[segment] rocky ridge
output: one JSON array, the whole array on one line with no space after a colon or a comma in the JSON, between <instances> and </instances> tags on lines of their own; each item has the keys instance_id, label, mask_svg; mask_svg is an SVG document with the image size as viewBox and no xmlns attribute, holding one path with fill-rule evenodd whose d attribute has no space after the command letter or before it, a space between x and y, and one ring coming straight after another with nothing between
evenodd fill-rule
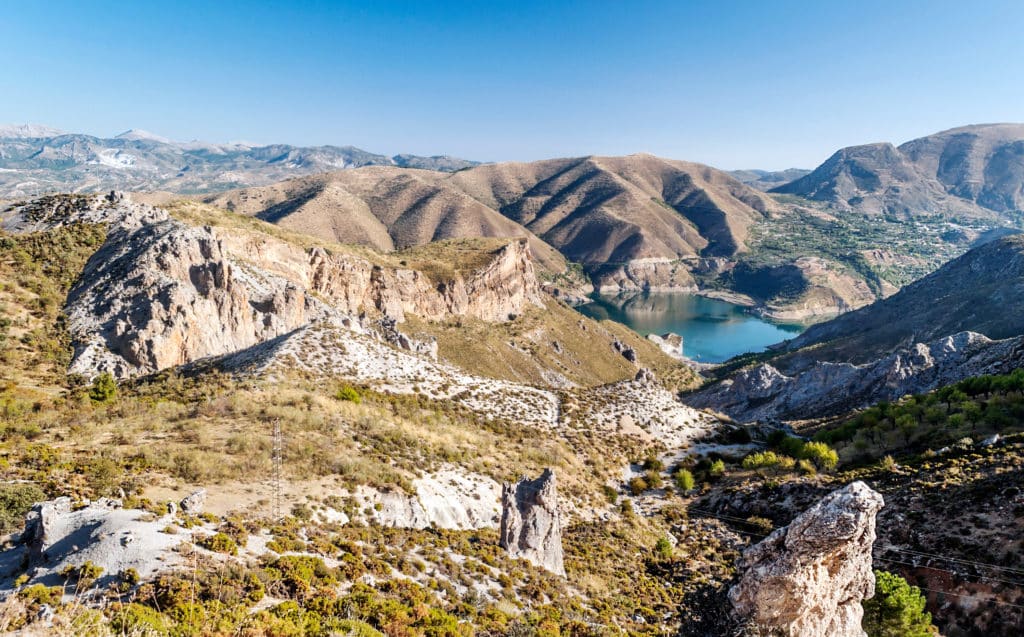
<instances>
[{"instance_id":1,"label":"rocky ridge","mask_svg":"<svg viewBox=\"0 0 1024 637\"><path fill-rule=\"evenodd\" d=\"M769 363L738 372L731 378L685 397L684 401L692 407L716 410L742 422L766 421L782 419L806 419L834 415L883 401L894 401L905 395L923 393L977 375L1007 373L1024 364L1024 337L994 341L974 332L963 332L927 343L919 343L866 364L818 362L800 372L787 376Z\"/></svg>"},{"instance_id":2,"label":"rocky ridge","mask_svg":"<svg viewBox=\"0 0 1024 637\"><path fill-rule=\"evenodd\" d=\"M922 215L955 214L995 218L1000 213L1019 211L1024 207L1024 173L1021 162L1024 151L1024 124L989 124L961 127L913 140L896 147L888 143L869 144L841 149L812 172L789 183L776 187L772 192L791 194L826 202L840 209L876 215L891 215L912 218Z\"/></svg>"},{"instance_id":3,"label":"rocky ridge","mask_svg":"<svg viewBox=\"0 0 1024 637\"><path fill-rule=\"evenodd\" d=\"M828 495L785 527L776 530L766 538L743 553L739 567L743 573L739 581L728 593L736 613L754 626L794 637L863 637L861 600L874 596L875 579L872 570L872 549L875 539L875 518L884 505L883 497L862 482L855 482Z\"/></svg>"},{"instance_id":4,"label":"rocky ridge","mask_svg":"<svg viewBox=\"0 0 1024 637\"><path fill-rule=\"evenodd\" d=\"M897 349L911 347L916 343L926 343L963 331L974 331L994 339L1010 338L1024 333L1024 306L1020 301L1024 296L1024 234L1004 237L977 247L902 289L892 296L812 327L785 344L785 354L775 364L786 373L798 372L818 361L845 361L863 364L884 356Z\"/></svg>"}]
</instances>

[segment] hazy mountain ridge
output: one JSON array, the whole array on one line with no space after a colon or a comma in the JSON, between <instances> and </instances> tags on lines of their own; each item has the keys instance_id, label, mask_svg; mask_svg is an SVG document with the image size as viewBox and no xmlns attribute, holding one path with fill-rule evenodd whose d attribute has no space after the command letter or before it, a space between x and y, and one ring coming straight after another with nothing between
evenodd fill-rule
<instances>
[{"instance_id":1,"label":"hazy mountain ridge","mask_svg":"<svg viewBox=\"0 0 1024 637\"><path fill-rule=\"evenodd\" d=\"M148 190L159 189L185 193L207 192L274 182L300 175L372 165L410 167L444 171L460 170L477 163L447 156L426 157L404 154L391 157L348 146L301 147L284 144L254 145L238 143L175 142L149 132L132 129L112 138L64 132L44 126L15 125L0 127L0 197L15 198L57 191L87 192L115 189Z\"/></svg>"},{"instance_id":2,"label":"hazy mountain ridge","mask_svg":"<svg viewBox=\"0 0 1024 637\"><path fill-rule=\"evenodd\" d=\"M790 168L778 171L772 171L756 169L733 170L728 173L746 185L763 191L767 191L793 181L809 174L812 170L800 168Z\"/></svg>"}]
</instances>

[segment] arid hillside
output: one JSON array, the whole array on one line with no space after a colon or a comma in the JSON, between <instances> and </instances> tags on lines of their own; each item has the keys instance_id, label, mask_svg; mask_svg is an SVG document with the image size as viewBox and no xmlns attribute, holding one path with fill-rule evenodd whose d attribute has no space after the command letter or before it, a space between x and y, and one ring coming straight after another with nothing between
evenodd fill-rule
<instances>
[{"instance_id":1,"label":"arid hillside","mask_svg":"<svg viewBox=\"0 0 1024 637\"><path fill-rule=\"evenodd\" d=\"M485 165L452 173L386 168L370 168L330 173L269 186L233 191L206 199L215 205L320 236L326 234L342 242L367 243L382 249L392 249L455 236L537 236L570 259L588 266L642 259L673 259L702 256L730 256L744 250L749 225L780 208L769 198L720 171L698 164L660 159L646 154L624 157L594 157Z\"/></svg>"}]
</instances>

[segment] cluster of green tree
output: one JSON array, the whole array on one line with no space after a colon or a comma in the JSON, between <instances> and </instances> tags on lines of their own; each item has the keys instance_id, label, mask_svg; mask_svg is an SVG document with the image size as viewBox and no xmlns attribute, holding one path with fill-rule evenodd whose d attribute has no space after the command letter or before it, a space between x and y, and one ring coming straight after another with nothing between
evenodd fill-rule
<instances>
[{"instance_id":1,"label":"cluster of green tree","mask_svg":"<svg viewBox=\"0 0 1024 637\"><path fill-rule=\"evenodd\" d=\"M811 474L817 471L831 471L838 465L838 453L823 441L806 441L798 437L789 435L781 431L776 431L769 437L767 450L751 453L742 460L742 468L749 470L757 470L768 469L786 471L797 469L805 473Z\"/></svg>"},{"instance_id":2,"label":"cluster of green tree","mask_svg":"<svg viewBox=\"0 0 1024 637\"><path fill-rule=\"evenodd\" d=\"M925 611L926 599L919 588L910 585L899 575L883 571L875 571L876 581L876 591L874 597L863 601L864 614L862 627L870 637L930 637L939 633L932 623L932 616Z\"/></svg>"},{"instance_id":3,"label":"cluster of green tree","mask_svg":"<svg viewBox=\"0 0 1024 637\"><path fill-rule=\"evenodd\" d=\"M907 397L895 403L883 402L861 412L838 426L819 432L814 439L833 445L852 445L852 457L869 462L891 452L915 451L948 445L964 437L974 437L1019 430L1024 422L1024 368L1005 375L987 375L969 378L927 394Z\"/></svg>"}]
</instances>

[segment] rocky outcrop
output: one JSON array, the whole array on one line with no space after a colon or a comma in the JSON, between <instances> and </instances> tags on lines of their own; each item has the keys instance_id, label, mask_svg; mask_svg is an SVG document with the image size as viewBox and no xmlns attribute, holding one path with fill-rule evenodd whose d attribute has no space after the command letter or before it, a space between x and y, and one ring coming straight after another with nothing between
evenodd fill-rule
<instances>
[{"instance_id":1,"label":"rocky outcrop","mask_svg":"<svg viewBox=\"0 0 1024 637\"><path fill-rule=\"evenodd\" d=\"M133 569L144 579L182 563L182 559L174 549L190 538L186 528L175 534L163 532L170 520L157 518L150 512L123 508L120 500L102 499L77 509L70 498L63 497L36 504L26 517L25 528L15 547L4 553L2 562L20 562L18 569L27 568L32 581L49 585L60 584L63 570L89 562L101 568L100 582L110 582L129 569Z\"/></svg>"},{"instance_id":2,"label":"rocky outcrop","mask_svg":"<svg viewBox=\"0 0 1024 637\"><path fill-rule=\"evenodd\" d=\"M875 519L884 504L882 496L861 482L855 482L832 493L795 519L743 553L740 563L741 579L729 592L729 597L738 616L752 625L793 637L862 637L866 635L861 627L863 612L861 601L874 595L875 580L872 570L872 546L875 540Z\"/></svg>"},{"instance_id":3,"label":"rocky outcrop","mask_svg":"<svg viewBox=\"0 0 1024 637\"><path fill-rule=\"evenodd\" d=\"M658 346L664 352L671 357L677 360L686 360L683 354L683 336L669 332L661 335L653 334L648 334L647 339Z\"/></svg>"},{"instance_id":4,"label":"rocky outcrop","mask_svg":"<svg viewBox=\"0 0 1024 637\"><path fill-rule=\"evenodd\" d=\"M412 486L415 492L411 495L400 491L382 491L367 487L358 487L355 495L366 515L382 526L414 529L433 528L463 530L494 528L498 525L500 488L496 482L489 478L452 467L412 480Z\"/></svg>"},{"instance_id":5,"label":"rocky outcrop","mask_svg":"<svg viewBox=\"0 0 1024 637\"><path fill-rule=\"evenodd\" d=\"M0 220L7 231L24 232L83 222L108 224L107 242L92 257L66 300L68 327L75 350L70 371L88 376L107 371L119 378L149 373L209 357L242 351L323 319L345 319L369 313L400 323L410 312L431 321L466 316L488 321L507 321L530 305L544 307L528 244L517 240L493 250L480 266L463 273L453 269L439 275L377 263L356 254L332 253L322 248L308 249L266 234L235 228L194 227L170 217L164 210L135 203L116 193L105 196L56 196L22 204L0 213ZM393 340L399 346L428 356L434 351L430 343L421 344L398 333Z\"/></svg>"},{"instance_id":6,"label":"rocky outcrop","mask_svg":"<svg viewBox=\"0 0 1024 637\"><path fill-rule=\"evenodd\" d=\"M637 355L635 349L627 345L617 339L613 341L612 345L616 352L620 354L628 361L634 364L637 364Z\"/></svg>"},{"instance_id":7,"label":"rocky outcrop","mask_svg":"<svg viewBox=\"0 0 1024 637\"><path fill-rule=\"evenodd\" d=\"M1006 373L1024 364L1024 337L994 341L974 332L963 332L925 344L916 344L864 365L844 363L818 362L803 372L788 377L769 363L739 372L734 377L683 398L691 407L712 409L743 422L780 419L799 419L832 415L886 400L893 401L907 394L923 393L976 375Z\"/></svg>"},{"instance_id":8,"label":"rocky outcrop","mask_svg":"<svg viewBox=\"0 0 1024 637\"><path fill-rule=\"evenodd\" d=\"M536 481L525 478L514 484L504 483L502 491L502 510L500 544L514 558L523 558L558 575L565 576L561 538L561 525L555 476L551 469L546 469Z\"/></svg>"},{"instance_id":9,"label":"rocky outcrop","mask_svg":"<svg viewBox=\"0 0 1024 637\"><path fill-rule=\"evenodd\" d=\"M69 329L75 349L70 371L89 376L105 370L120 378L157 371L209 356L240 350L286 333L327 314L327 308L294 284L233 262L209 228L194 228L165 217L137 227L118 227L109 232L107 241L87 264L82 276L69 294L66 306Z\"/></svg>"},{"instance_id":10,"label":"rocky outcrop","mask_svg":"<svg viewBox=\"0 0 1024 637\"><path fill-rule=\"evenodd\" d=\"M499 249L485 267L465 276L458 274L448 280L432 280L428 275L412 269L386 268L352 255L333 255L321 248L311 250L308 277L310 288L335 303L344 311L351 313L371 307L401 323L408 312L430 320L441 320L454 316L467 316L493 322L505 321L524 310L527 305L543 306L540 288L526 241L515 241Z\"/></svg>"}]
</instances>

